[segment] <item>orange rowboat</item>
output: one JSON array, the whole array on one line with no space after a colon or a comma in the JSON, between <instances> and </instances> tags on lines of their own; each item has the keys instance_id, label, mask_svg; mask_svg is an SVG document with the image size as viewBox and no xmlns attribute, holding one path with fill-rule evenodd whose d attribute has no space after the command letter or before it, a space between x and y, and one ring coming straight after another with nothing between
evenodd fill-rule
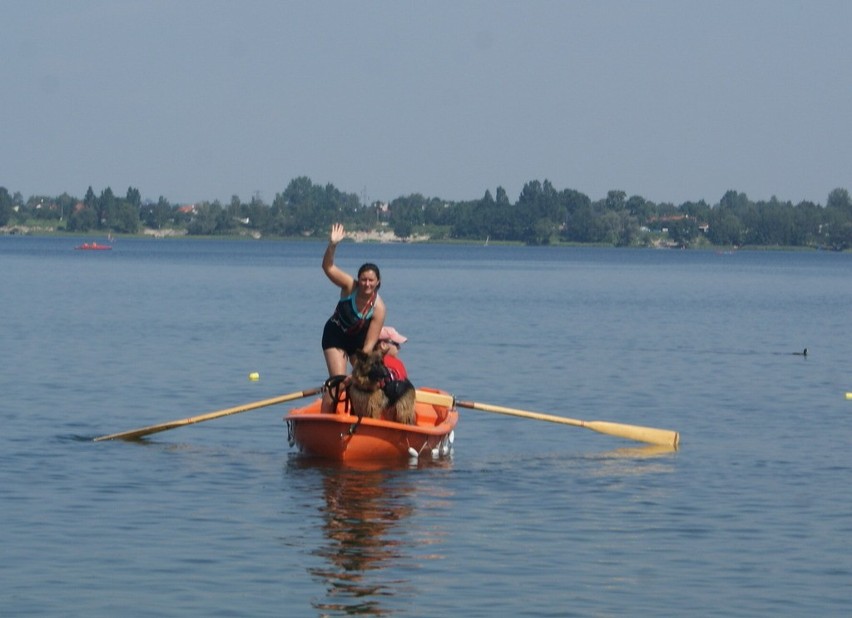
<instances>
[{"instance_id":1,"label":"orange rowboat","mask_svg":"<svg viewBox=\"0 0 852 618\"><path fill-rule=\"evenodd\" d=\"M418 400L416 404L416 424L410 425L388 420L354 416L347 413L345 399L339 403L335 413L321 413L321 400L317 399L305 407L293 409L283 419L287 423L290 446L296 446L304 455L345 462L363 462L414 459L424 457L438 458L448 456L452 450L453 432L458 420L458 411L453 407ZM421 391L450 395L434 389L417 389Z\"/></svg>"}]
</instances>

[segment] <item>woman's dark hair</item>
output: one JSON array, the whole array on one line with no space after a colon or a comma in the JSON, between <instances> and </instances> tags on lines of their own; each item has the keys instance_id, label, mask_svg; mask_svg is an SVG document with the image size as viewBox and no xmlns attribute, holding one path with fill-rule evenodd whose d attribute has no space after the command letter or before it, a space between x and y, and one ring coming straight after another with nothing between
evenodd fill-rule
<instances>
[{"instance_id":1,"label":"woman's dark hair","mask_svg":"<svg viewBox=\"0 0 852 618\"><path fill-rule=\"evenodd\" d=\"M376 289L380 288L381 282L381 276L379 268L376 264L372 263L364 263L358 270L357 276L359 280L363 273L367 271L371 271L375 272L378 283Z\"/></svg>"},{"instance_id":2,"label":"woman's dark hair","mask_svg":"<svg viewBox=\"0 0 852 618\"><path fill-rule=\"evenodd\" d=\"M359 269L357 274L359 278L366 271L371 271L375 272L378 280L381 280L381 277L379 268L376 264L370 263L364 263Z\"/></svg>"}]
</instances>

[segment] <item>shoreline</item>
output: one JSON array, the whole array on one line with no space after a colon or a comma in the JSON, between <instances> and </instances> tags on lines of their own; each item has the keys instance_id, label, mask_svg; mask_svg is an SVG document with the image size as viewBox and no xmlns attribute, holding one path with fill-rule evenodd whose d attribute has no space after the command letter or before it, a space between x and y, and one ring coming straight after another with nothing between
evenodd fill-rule
<instances>
[{"instance_id":1,"label":"shoreline","mask_svg":"<svg viewBox=\"0 0 852 618\"><path fill-rule=\"evenodd\" d=\"M258 233L250 233L226 235L189 235L186 230L173 229L157 230L146 228L135 234L117 234L109 231L69 232L50 228L21 225L0 226L0 236L20 236L81 238L105 237L110 234L115 238L188 239L203 241L207 239L226 240L291 241L324 241L325 237L303 236L263 236ZM672 246L662 243L639 247L616 247L609 245L555 242L538 248L558 247L616 248L635 249L697 251L711 251L723 254L731 254L741 251L832 251L819 247L753 245L739 246L724 246L704 245L687 248ZM362 231L350 232L346 233L346 239L356 243L401 244L421 244L425 243L467 245L483 245L484 240L451 239L445 238L434 240L429 236L416 234L408 238L398 237L390 230L372 230L368 232ZM492 246L517 247L528 246L518 241L491 241Z\"/></svg>"}]
</instances>

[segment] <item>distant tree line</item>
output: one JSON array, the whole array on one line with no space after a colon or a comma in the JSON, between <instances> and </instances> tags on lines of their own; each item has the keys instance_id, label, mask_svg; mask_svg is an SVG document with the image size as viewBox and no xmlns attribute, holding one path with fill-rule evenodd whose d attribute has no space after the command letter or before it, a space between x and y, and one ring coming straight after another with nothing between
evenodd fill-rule
<instances>
[{"instance_id":1,"label":"distant tree line","mask_svg":"<svg viewBox=\"0 0 852 618\"><path fill-rule=\"evenodd\" d=\"M135 234L144 227L155 230L180 229L191 235L232 235L325 237L332 222L340 221L356 231L388 228L403 239L420 233L434 239L513 241L535 246L562 242L625 246L775 246L810 247L844 250L852 248L852 200L846 188L832 189L824 206L807 201L794 204L776 199L753 202L743 193L728 190L715 205L704 202L656 203L615 189L603 199L595 201L573 189L556 190L548 180L527 182L514 204L499 186L493 196L488 190L481 199L455 202L413 194L384 202L362 203L356 194L342 192L330 184L319 186L306 177L298 177L268 205L258 195L244 203L236 194L227 205L217 201L174 205L164 198L143 202L139 191L131 186L124 197L117 197L108 186L97 196L90 186L82 200L64 193L58 197L34 196L27 199L0 186L0 227L37 221L71 233L97 231Z\"/></svg>"}]
</instances>

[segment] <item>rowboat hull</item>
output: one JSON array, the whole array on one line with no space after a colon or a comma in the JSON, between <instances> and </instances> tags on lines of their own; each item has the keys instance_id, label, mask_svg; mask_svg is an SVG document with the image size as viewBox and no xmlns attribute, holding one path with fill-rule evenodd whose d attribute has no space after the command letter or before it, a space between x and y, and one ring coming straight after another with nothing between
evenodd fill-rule
<instances>
[{"instance_id":1,"label":"rowboat hull","mask_svg":"<svg viewBox=\"0 0 852 618\"><path fill-rule=\"evenodd\" d=\"M94 251L105 251L113 249L108 245L103 245L96 243L85 243L81 245L75 247L75 250Z\"/></svg>"},{"instance_id":2,"label":"rowboat hull","mask_svg":"<svg viewBox=\"0 0 852 618\"><path fill-rule=\"evenodd\" d=\"M423 457L438 458L448 456L452 450L453 432L458 420L457 409L418 401L416 405L416 424L410 425L383 419L361 418L347 413L345 402L341 401L334 413L321 413L321 400L317 399L305 407L294 409L283 418L287 424L290 445L297 447L303 455L345 462L364 462L401 460Z\"/></svg>"}]
</instances>

